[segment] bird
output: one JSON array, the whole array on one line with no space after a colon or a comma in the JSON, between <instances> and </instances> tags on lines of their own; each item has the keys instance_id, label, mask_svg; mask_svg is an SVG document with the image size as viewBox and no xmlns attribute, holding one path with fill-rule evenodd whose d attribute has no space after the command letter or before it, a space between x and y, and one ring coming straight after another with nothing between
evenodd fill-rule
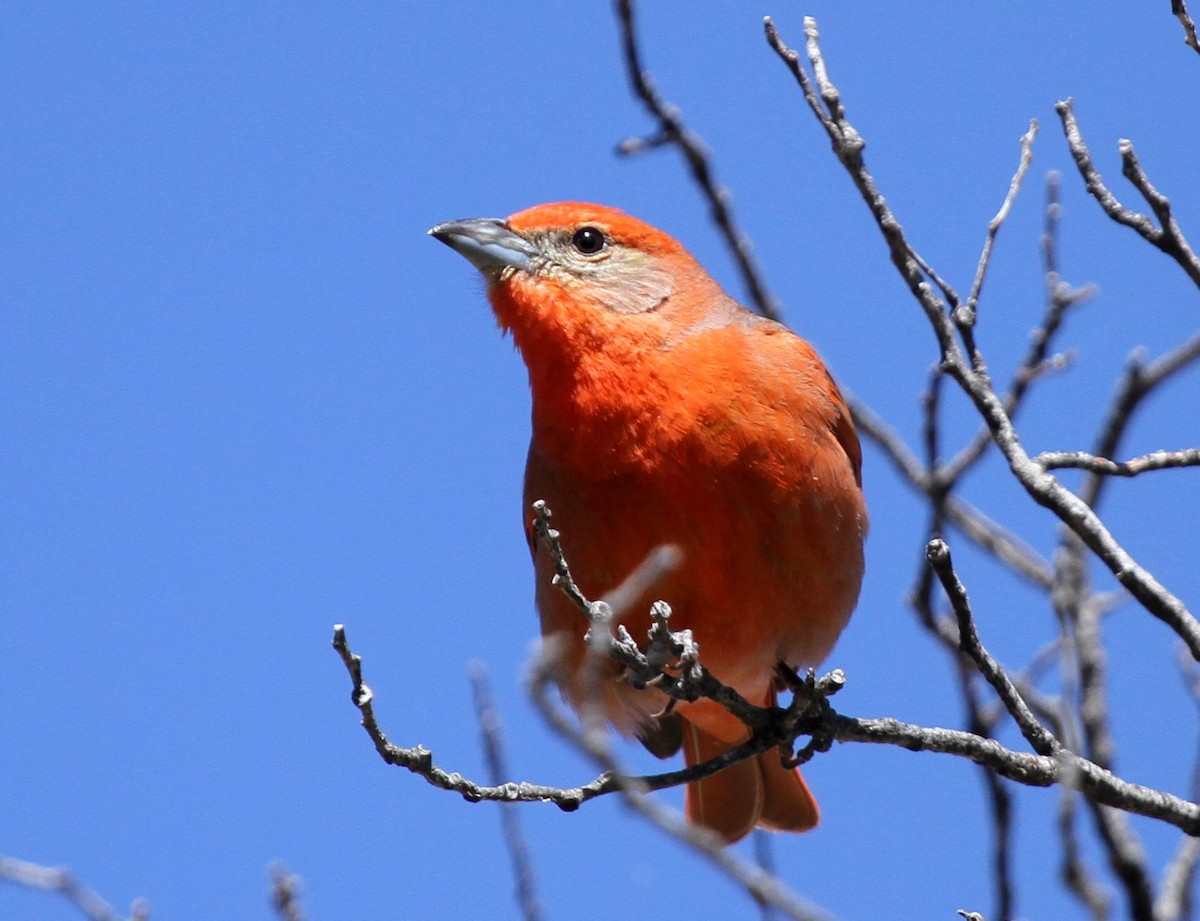
<instances>
[{"instance_id":1,"label":"bird","mask_svg":"<svg viewBox=\"0 0 1200 921\"><path fill-rule=\"evenodd\" d=\"M526 366L531 394L531 437L525 470L523 524L534 562L535 603L543 636L561 642L566 666L561 685L566 700L579 710L596 697L608 722L663 759L682 749L689 768L721 755L751 738L744 723L710 700L670 704L659 690L632 688L615 667L599 681L583 681L586 620L553 582L554 561L534 537L531 503L542 499L551 510L576 582L588 597L602 597L619 586L657 547L674 546L679 560L616 614L633 636L645 636L656 599L670 604L672 630L691 630L705 668L756 706L775 706L784 671L817 665L830 652L856 606L864 571L864 545L868 524L862 485L860 444L846 402L815 349L789 329L742 306L670 235L615 208L578 201L537 205L503 219L481 218L442 222L427 232L469 260L483 275L496 321L512 339ZM818 805L803 777L772 748L687 785L683 802L687 819L732 844L757 827L778 831L808 831L819 822Z\"/></svg>"}]
</instances>

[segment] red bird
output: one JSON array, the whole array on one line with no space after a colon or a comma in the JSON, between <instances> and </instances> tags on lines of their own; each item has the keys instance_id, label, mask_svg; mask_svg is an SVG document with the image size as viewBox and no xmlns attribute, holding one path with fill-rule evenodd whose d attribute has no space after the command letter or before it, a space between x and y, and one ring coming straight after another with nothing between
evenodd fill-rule
<instances>
[{"instance_id":1,"label":"red bird","mask_svg":"<svg viewBox=\"0 0 1200 921\"><path fill-rule=\"evenodd\" d=\"M692 629L704 666L754 704L775 704L778 662L795 668L816 665L830 652L860 594L867 518L861 484L860 443L839 390L813 348L781 325L752 313L729 297L677 240L615 209L580 202L539 205L506 218L452 221L430 230L484 273L496 318L513 339L527 366L532 396L532 435L525 476L526 527L535 562L536 600L544 636L568 636L571 671L563 692L577 709L582 697L583 617L551 582L554 565L530 534L529 504L543 498L555 514L565 552L582 591L596 599L618 586L655 548L668 543L682 550L681 562L620 617L636 638L646 634L650 604L661 597L673 607L672 629ZM756 827L803 832L818 823L818 807L802 777L771 750L687 786L687 817L734 842ZM661 692L633 689L614 675L602 688L604 713L621 732L638 736L654 754L665 757L682 747L689 767L717 756L749 738L747 727L711 701L682 704L666 712Z\"/></svg>"}]
</instances>

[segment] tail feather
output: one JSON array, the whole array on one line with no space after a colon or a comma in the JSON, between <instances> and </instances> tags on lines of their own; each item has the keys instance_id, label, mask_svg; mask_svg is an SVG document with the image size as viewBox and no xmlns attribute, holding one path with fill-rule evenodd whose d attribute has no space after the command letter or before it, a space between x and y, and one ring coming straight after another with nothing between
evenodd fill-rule
<instances>
[{"instance_id":1,"label":"tail feather","mask_svg":"<svg viewBox=\"0 0 1200 921\"><path fill-rule=\"evenodd\" d=\"M728 843L736 842L759 825L777 831L805 831L817 825L819 813L815 800L797 769L787 769L781 763L777 752L772 750L737 763L717 773L689 784L685 793L685 813L690 821L714 831ZM688 721L683 720L683 745L686 766L691 767L725 753L736 745L715 738Z\"/></svg>"},{"instance_id":2,"label":"tail feather","mask_svg":"<svg viewBox=\"0 0 1200 921\"><path fill-rule=\"evenodd\" d=\"M764 788L763 807L757 824L775 831L801 832L810 830L818 824L820 816L818 805L798 768L787 768L782 763L778 752L774 749L761 753L756 758Z\"/></svg>"}]
</instances>

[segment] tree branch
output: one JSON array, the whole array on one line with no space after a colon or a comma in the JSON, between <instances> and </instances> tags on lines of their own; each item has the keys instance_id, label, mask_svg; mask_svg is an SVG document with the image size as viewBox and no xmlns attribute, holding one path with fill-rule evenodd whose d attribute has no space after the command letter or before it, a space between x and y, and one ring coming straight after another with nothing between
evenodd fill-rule
<instances>
[{"instance_id":1,"label":"tree branch","mask_svg":"<svg viewBox=\"0 0 1200 921\"><path fill-rule=\"evenodd\" d=\"M998 695L1025 738L1040 755L1053 756L1063 748L1058 739L1038 721L1005 672L983 646L977 632L966 591L953 568L949 547L940 539L930 540L927 549L927 558L944 589L955 613L959 629L959 647L973 662Z\"/></svg>"},{"instance_id":2,"label":"tree branch","mask_svg":"<svg viewBox=\"0 0 1200 921\"><path fill-rule=\"evenodd\" d=\"M653 657L627 637L599 647L599 651L635 668L626 678L636 685L644 674L658 675L647 682L679 699L709 698L744 720L753 732L750 740L719 757L684 770L631 778L608 772L582 787L558 788L524 782L484 786L433 765L432 755L425 747L401 748L388 741L373 713L372 693L363 680L361 658L349 649L343 626L335 624L333 644L352 680L352 699L379 754L388 763L406 768L439 788L459 793L469 801L547 801L571 812L590 799L623 789L631 783L646 791L672 787L707 776L736 762L808 734L814 740L794 759L798 764L829 748L833 741L897 745L915 751L935 751L967 758L1019 783L1040 787L1058 783L1083 791L1094 802L1165 821L1191 834L1200 834L1200 807L1165 792L1131 784L1098 765L1061 748L1047 756L1013 752L992 739L966 732L917 726L890 719L857 719L840 716L827 702L845 683L840 671L792 683L793 699L789 707L756 708L711 676L695 659L679 667L680 676L671 676L649 664ZM549 527L550 511L539 501L535 526L541 539L557 549L558 586L578 598L585 611L607 606L587 601L573 584L556 533ZM654 605L648 650L665 639L676 648L686 647L689 637L668 632L662 602ZM538 667L544 670L560 660L550 642Z\"/></svg>"},{"instance_id":3,"label":"tree branch","mask_svg":"<svg viewBox=\"0 0 1200 921\"><path fill-rule=\"evenodd\" d=\"M0 881L5 881L26 888L58 893L89 921L127 921L124 917L116 912L108 903L95 892L77 880L71 872L63 868L48 867L12 858L0 856ZM148 904L140 899L134 902L128 921L147 921L149 914Z\"/></svg>"},{"instance_id":4,"label":"tree branch","mask_svg":"<svg viewBox=\"0 0 1200 921\"><path fill-rule=\"evenodd\" d=\"M806 48L820 97L799 61L799 55L782 42L769 18L765 21L768 41L796 78L809 105L831 139L835 151L869 207L885 239L891 258L929 320L942 356L942 367L972 400L1017 479L1034 501L1050 510L1072 529L1146 610L1164 622L1184 640L1194 657L1200 660L1200 624L1179 599L1136 562L1086 503L1034 463L1022 446L1002 401L992 388L983 362L974 347L969 360L954 340L954 326L943 303L924 279L901 227L866 169L862 154L866 143L846 118L840 96L826 74L815 19L805 18Z\"/></svg>"},{"instance_id":5,"label":"tree branch","mask_svg":"<svg viewBox=\"0 0 1200 921\"><path fill-rule=\"evenodd\" d=\"M624 772L607 743L608 735L601 725L593 729L582 727L554 702L551 687L558 664L555 655L545 655L545 649L534 665L530 689L531 697L547 724L575 748L591 758L612 781L628 806L670 836L692 848L742 888L759 904L771 906L795 921L830 921L830 916L820 909L806 903L782 884L778 878L740 857L712 832L688 822L681 814L646 796L653 787L644 778L632 777Z\"/></svg>"},{"instance_id":6,"label":"tree branch","mask_svg":"<svg viewBox=\"0 0 1200 921\"><path fill-rule=\"evenodd\" d=\"M1068 146L1089 192L1113 220L1132 229L1148 242L1175 260L1196 285L1200 286L1200 260L1190 246L1172 213L1169 200L1155 188L1142 168L1130 140L1120 139L1118 146L1122 159L1122 172L1148 202L1159 221L1160 226L1156 227L1150 217L1123 206L1107 186L1095 166L1089 149L1083 138L1074 114L1072 99L1058 101L1055 107L1062 123Z\"/></svg>"},{"instance_id":7,"label":"tree branch","mask_svg":"<svg viewBox=\"0 0 1200 921\"><path fill-rule=\"evenodd\" d=\"M1191 448L1175 451L1156 451L1122 462L1118 462L1084 452L1044 452L1034 457L1033 461L1045 469L1070 468L1087 470L1099 474L1124 477L1133 477L1145 472L1174 468L1200 466L1200 448Z\"/></svg>"},{"instance_id":8,"label":"tree branch","mask_svg":"<svg viewBox=\"0 0 1200 921\"><path fill-rule=\"evenodd\" d=\"M1198 40L1196 26L1188 12L1185 0L1171 0L1171 11L1179 21L1184 31L1185 38L1184 43L1200 54L1200 40Z\"/></svg>"},{"instance_id":9,"label":"tree branch","mask_svg":"<svg viewBox=\"0 0 1200 921\"><path fill-rule=\"evenodd\" d=\"M1136 410L1144 400L1169 379L1200 361L1200 332L1176 348L1147 364L1141 350L1136 350L1129 359L1125 373L1119 383L1092 454L1099 457L1112 457L1117 451ZM1081 486L1080 495L1089 506L1096 507L1106 486L1111 481L1108 476L1093 473Z\"/></svg>"},{"instance_id":10,"label":"tree branch","mask_svg":"<svg viewBox=\"0 0 1200 921\"><path fill-rule=\"evenodd\" d=\"M752 302L762 315L780 321L782 312L779 304L771 294L754 258L749 240L736 223L732 210L732 194L716 181L706 146L700 137L686 126L678 109L662 98L653 79L643 65L636 35L633 0L616 0L616 9L621 32L623 54L628 75L635 94L658 124L658 133L651 139L626 140L617 147L619 153L628 155L672 143L680 149L696 182L709 204L711 215L733 255Z\"/></svg>"},{"instance_id":11,"label":"tree branch","mask_svg":"<svg viewBox=\"0 0 1200 921\"><path fill-rule=\"evenodd\" d=\"M1020 139L1021 155L1017 169L1010 182L1010 186L1002 204L996 215L989 221L987 233L972 285L966 302L961 309L965 316L961 322L974 323L979 298L990 261L992 251L997 234L1010 211L1033 159L1033 143L1039 127L1036 119L1031 119L1028 132Z\"/></svg>"},{"instance_id":12,"label":"tree branch","mask_svg":"<svg viewBox=\"0 0 1200 921\"><path fill-rule=\"evenodd\" d=\"M304 913L299 897L302 880L297 876L288 872L287 868L280 862L275 862L269 869L271 880L270 901L280 921L304 921Z\"/></svg>"},{"instance_id":13,"label":"tree branch","mask_svg":"<svg viewBox=\"0 0 1200 921\"><path fill-rule=\"evenodd\" d=\"M1053 582L1052 566L1028 544L958 496L947 495L944 509L946 518L975 543L1024 578L1041 588L1049 588ZM924 496L929 497L931 487L926 471L898 433L865 404L855 398L853 394L843 391L857 430L879 447L903 479Z\"/></svg>"},{"instance_id":14,"label":"tree branch","mask_svg":"<svg viewBox=\"0 0 1200 921\"><path fill-rule=\"evenodd\" d=\"M526 921L541 921L543 908L537 898L533 863L529 848L521 828L519 815L509 802L500 805L501 827L516 883L517 903ZM470 664L469 670L477 718L480 726L490 782L494 785L502 785L508 773L503 752L502 734L499 717L491 696L486 667L480 660Z\"/></svg>"},{"instance_id":15,"label":"tree branch","mask_svg":"<svg viewBox=\"0 0 1200 921\"><path fill-rule=\"evenodd\" d=\"M1060 874L1067 889L1075 895L1088 911L1094 921L1107 921L1111 906L1111 898L1109 892L1095 877L1084 861L1075 828L1077 791L1064 788L1060 800L1057 823L1060 837L1063 843L1063 857L1060 867Z\"/></svg>"}]
</instances>

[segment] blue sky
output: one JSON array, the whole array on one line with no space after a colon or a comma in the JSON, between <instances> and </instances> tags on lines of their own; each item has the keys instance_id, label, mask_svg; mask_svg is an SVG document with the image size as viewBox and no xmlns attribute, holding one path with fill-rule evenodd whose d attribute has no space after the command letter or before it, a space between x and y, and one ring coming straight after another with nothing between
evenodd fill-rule
<instances>
[{"instance_id":1,"label":"blue sky","mask_svg":"<svg viewBox=\"0 0 1200 921\"><path fill-rule=\"evenodd\" d=\"M613 145L653 127L628 92L608 4L466 3L445 4L8 4L0 17L0 433L0 790L0 853L71 868L120 909L144 895L157 919L266 917L266 864L278 858L303 877L309 917L518 917L495 807L467 804L380 762L360 728L328 637L339 621L364 659L382 722L397 743L428 745L442 766L483 778L466 664L480 658L491 672L514 778L575 785L593 772L548 733L524 697L522 678L536 630L519 504L529 405L522 363L496 329L471 268L424 232L446 218L507 214L538 202L578 198L622 207L677 235L736 297L746 294L677 155L667 150L621 160ZM662 90L706 141L787 321L820 348L840 379L914 442L934 340L888 261L879 235L760 29L764 13L798 46L805 14L818 16L831 73L868 144L867 161L915 246L961 290L969 287L987 223L1004 197L1030 117L1043 124L1028 182L1002 232L980 310L979 340L999 378L1005 380L1044 304L1038 246L1045 172L1064 171L1061 259L1066 281L1098 284L1101 293L1068 321L1074 368L1039 385L1020 423L1032 451L1089 447L1125 358L1135 345L1157 355L1196 331L1197 293L1176 265L1101 214L1074 174L1052 105L1068 95L1107 180L1130 206L1142 204L1120 175L1115 141L1127 136L1195 241L1200 239L1198 59L1166 4L941 4L926 8L813 0L805 6L701 3L642 10L643 53ZM841 745L806 769L825 812L819 831L776 843L784 880L840 917L951 917L957 907L991 910L980 780L972 766L946 757ZM962 718L949 665L905 607L925 515L876 450L867 448L865 478L873 523L861 609L828 663L848 672L842 712L958 727ZM569 815L539 804L521 810L549 917L589 919L671 907L697 918L754 917L753 908L718 876L609 800ZM1186 795L1196 732L1165 627L1129 604L1108 618L1118 767L1123 776ZM1192 470L1113 484L1107 512L1116 535L1186 602L1200 598L1195 532L1200 492ZM1054 633L1046 603L950 535L985 641L1002 661L1021 664ZM1055 791L1017 791L1018 908L1022 917L1080 916L1056 883ZM1194 370L1154 398L1126 441L1126 454L1197 444L1200 380ZM1055 522L1023 497L993 457L966 481L967 496L1049 554ZM51 897L3 889L0 917L74 917ZM1179 836L1157 823L1134 823L1160 868ZM975 428L964 400L953 397L954 445Z\"/></svg>"}]
</instances>

